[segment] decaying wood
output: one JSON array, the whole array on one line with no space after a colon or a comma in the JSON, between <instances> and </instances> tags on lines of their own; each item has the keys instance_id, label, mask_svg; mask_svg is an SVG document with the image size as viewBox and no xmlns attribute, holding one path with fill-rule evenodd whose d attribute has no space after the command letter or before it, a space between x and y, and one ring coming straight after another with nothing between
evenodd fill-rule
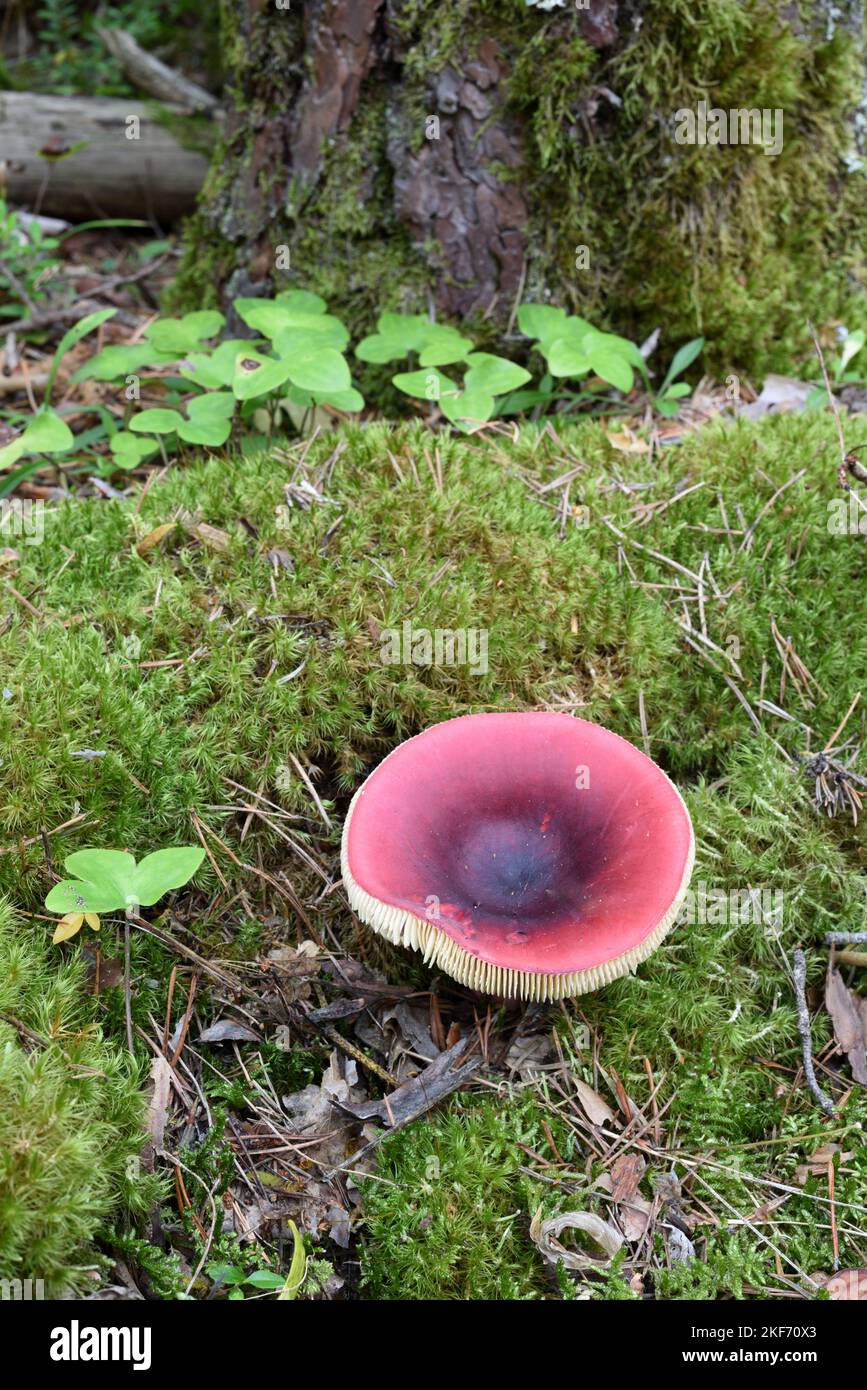
<instances>
[{"instance_id":1,"label":"decaying wood","mask_svg":"<svg viewBox=\"0 0 867 1390\"><path fill-rule=\"evenodd\" d=\"M99 28L99 36L112 54L119 62L133 84L163 102L178 106L190 111L213 111L219 104L212 94L144 50L128 32L121 29Z\"/></svg>"},{"instance_id":2,"label":"decaying wood","mask_svg":"<svg viewBox=\"0 0 867 1390\"><path fill-rule=\"evenodd\" d=\"M137 217L169 223L191 211L208 167L205 156L183 146L143 100L72 97L5 91L0 92L0 180L9 199L39 213L58 214L73 221L113 216Z\"/></svg>"}]
</instances>

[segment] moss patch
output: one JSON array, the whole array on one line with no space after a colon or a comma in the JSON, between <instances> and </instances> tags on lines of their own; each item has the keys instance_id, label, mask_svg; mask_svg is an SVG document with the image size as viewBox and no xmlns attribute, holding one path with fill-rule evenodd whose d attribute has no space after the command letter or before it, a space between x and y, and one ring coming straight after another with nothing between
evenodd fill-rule
<instances>
[{"instance_id":1,"label":"moss patch","mask_svg":"<svg viewBox=\"0 0 867 1390\"><path fill-rule=\"evenodd\" d=\"M103 1261L94 1246L95 1239L128 1211L141 1215L158 1191L153 1181L139 1178L138 1155L143 1143L142 1069L116 1043L104 1040L93 1013L78 955L63 957L47 945L43 931L14 917L7 903L0 901L0 1279L43 1281L46 1296L89 1291Z\"/></svg>"},{"instance_id":2,"label":"moss patch","mask_svg":"<svg viewBox=\"0 0 867 1390\"><path fill-rule=\"evenodd\" d=\"M702 1154L708 1160L688 1188L719 1220L700 1232L700 1259L688 1270L660 1275L657 1294L709 1296L781 1287L771 1250L724 1223L758 1206L765 1178L786 1182L827 1135L852 1154L837 1174L838 1199L854 1202L863 1171L864 1098L857 1093L829 1125L794 1079L799 1054L786 959L834 926L863 924L863 830L816 815L807 783L780 754L806 748L806 730L765 713L759 736L721 674L729 671L755 710L763 696L814 729L813 748L822 746L867 678L867 655L851 613L867 564L863 537L829 532L829 504L838 494L831 421L822 415L716 426L653 459L616 453L598 424L524 431L518 440L434 437L419 426L354 428L339 441L324 437L292 456L187 460L136 501L69 502L47 509L42 546L20 545L15 586L30 607L0 589L2 774L0 888L37 915L50 881L40 834L83 812L87 821L50 840L55 861L84 844L146 849L191 841L194 809L244 862L289 874L319 930L425 988L429 974L400 953L379 951L266 824L254 821L241 845L243 817L226 809L228 777L299 816L292 833L336 865L340 818L361 777L402 738L448 716L486 708L563 708L603 722L640 745L642 696L651 752L689 798L699 846L695 882L726 890L760 886L783 894L781 922L729 926L711 920L680 928L639 974L579 1003L605 1069L616 1071L638 1105L648 1103L647 1058L669 1108L665 1127L683 1180ZM537 1197L548 1214L568 1200L599 1203L578 1135L551 1128L573 1168L556 1190L521 1172L513 1137L533 1148L551 1096L526 1088L496 1104L461 1096L436 1117L383 1146L382 1173L401 1184L370 1197L364 1261L368 1288L384 1297L558 1297L527 1236ZM266 941L307 934L291 913L262 933L255 882L218 849L228 893L208 865L183 903L200 951L237 961L260 954ZM485 629L489 670L383 664L384 634L408 621L416 628ZM788 1204L777 1225L791 1279L830 1267L828 1224L816 1182ZM164 1013L168 953L136 934L133 943L133 1019L146 1029ZM33 916L14 939L37 943L47 999L81 944L44 954L49 924ZM261 1055L280 1093L316 1077L322 1059L307 1051L288 1060L267 1044ZM782 680L772 618L822 688L809 701ZM114 989L80 1007L86 1024L123 1038L123 997ZM685 604L698 631L702 620L683 570L702 572L708 661L687 646L678 622ZM284 485L306 474L329 501L289 508ZM592 1058L575 1047L572 1008L557 1016L577 1073L593 1081ZM335 826L327 833L291 760L303 761ZM578 466L562 525L559 492L534 490ZM226 548L210 548L188 530L198 519L227 532ZM76 1128L78 1140L103 1146L104 1092L99 1114ZM243 1109L248 1094L230 1079L212 1099ZM856 1233L840 1224L841 1259L861 1263ZM422 1187L432 1151L452 1189ZM42 1088L57 1124L65 1124L65 1092ZM134 1149L135 1113L118 1108L118 1131ZM176 529L141 555L136 546L168 521ZM596 1295L632 1296L617 1273ZM447 1246L450 1223L474 1242L470 1250ZM28 1268L28 1228L24 1222L15 1267ZM32 1004L27 1022L44 1032L51 1017ZM113 1198L85 1206L95 1228ZM669 1153L650 1164L644 1187L672 1161ZM503 1178L486 1194L484 1175L493 1163ZM821 979L822 951L811 954L812 982ZM816 1020L816 1047L827 1038L827 1022ZM226 1158L206 1154L209 1175Z\"/></svg>"}]
</instances>

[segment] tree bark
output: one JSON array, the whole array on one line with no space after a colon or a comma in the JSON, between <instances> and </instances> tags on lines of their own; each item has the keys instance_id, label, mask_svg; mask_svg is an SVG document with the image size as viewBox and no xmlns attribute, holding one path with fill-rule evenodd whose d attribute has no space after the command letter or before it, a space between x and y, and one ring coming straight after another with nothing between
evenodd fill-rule
<instances>
[{"instance_id":1,"label":"tree bark","mask_svg":"<svg viewBox=\"0 0 867 1390\"><path fill-rule=\"evenodd\" d=\"M838 285L863 284L864 178L841 167L853 133L864 64L856 0L833 7L821 0L795 7L785 0L746 4L738 21L714 0L697 0L688 18L667 0L588 0L543 8L517 0L313 0L279 9L273 0L222 0L228 77L225 133L190 233L181 290L199 303L216 289L223 302L296 284L318 290L354 329L368 331L375 308L430 309L443 318L469 320L479 341L511 324L519 298L545 299L637 336L661 325L666 341L715 333L726 362L758 362L757 337L776 336L765 357L801 334L808 318L842 312L843 295L827 290L836 264ZM676 144L673 133L676 110L705 98L726 106L777 107L781 91L787 96L785 152L775 162L755 148L696 149Z\"/></svg>"},{"instance_id":2,"label":"tree bark","mask_svg":"<svg viewBox=\"0 0 867 1390\"><path fill-rule=\"evenodd\" d=\"M18 92L0 92L0 161L9 198L31 210L56 214L73 221L114 216L139 217L167 225L191 211L208 169L206 156L183 146L171 129L156 119L149 104L138 100L49 96ZM137 133L129 118L138 118L137 138L127 138L127 130Z\"/></svg>"}]
</instances>

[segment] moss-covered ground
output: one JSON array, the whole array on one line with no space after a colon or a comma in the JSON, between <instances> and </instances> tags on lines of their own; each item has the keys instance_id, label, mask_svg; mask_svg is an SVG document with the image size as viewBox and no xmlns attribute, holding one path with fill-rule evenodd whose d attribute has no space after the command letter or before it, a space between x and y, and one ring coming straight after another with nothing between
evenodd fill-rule
<instances>
[{"instance_id":1,"label":"moss-covered ground","mask_svg":"<svg viewBox=\"0 0 867 1390\"><path fill-rule=\"evenodd\" d=\"M652 1117L642 1194L676 1168L698 1258L672 1263L659 1230L650 1293L665 1297L810 1293L810 1275L832 1270L835 1239L842 1267L867 1264L863 1203L867 1099L827 1048L829 1021L817 1010L813 1042L839 1109L829 1120L804 1088L789 963L794 946L807 949L810 985L822 985L825 931L864 927L862 825L817 814L810 785L786 755L824 745L867 680L860 602L867 565L864 536L829 532L829 503L840 496L831 417L815 415L715 425L660 455L618 452L598 422L465 439L376 424L262 456L186 461L123 500L73 500L46 508L42 544L18 540L0 575L0 889L18 915L0 930L0 1125L0 1275L72 1284L108 1250L140 1248L154 1183L127 1160L140 1148L141 1082L150 1053L136 1031L136 1059L126 1059L123 990L88 991L80 938L55 948L42 901L65 852L88 845L144 850L206 837L213 854L162 924L203 956L237 963L313 933L425 989L431 975L396 952L383 953L352 920L339 890L324 894L298 847L337 874L341 817L360 778L401 739L447 716L483 709L563 708L604 723L641 746L644 741L686 794L699 842L695 881L727 890L760 886L783 895L780 921L682 924L637 975L551 1012L566 1072L606 1092L607 1076ZM533 1213L607 1205L597 1181L606 1163L546 1074L519 1084L494 1075L381 1146L359 1219L363 1295L390 1298L572 1297L576 1286L549 1274L528 1234ZM408 620L417 628L487 629L489 671L382 664L382 632ZM191 1135L182 1161L218 1195L232 1177L219 1127L249 1103L243 1077L215 1050L212 1138ZM131 1022L148 1034L165 1015L174 954L133 932ZM329 1048L287 1054L265 1046L259 1051L280 1095L318 1076ZM797 1179L796 1168L829 1142L837 1142L833 1224L825 1173ZM265 797L293 821L239 815L233 782ZM772 623L816 681L801 691L783 672ZM594 1284L595 1296L636 1297L622 1265ZM117 954L118 924L104 922L104 952ZM540 486L574 472L568 497ZM758 714L758 733L723 672ZM178 987L170 1013L179 1022L188 996ZM683 638L683 610L691 613L694 647ZM789 721L760 708L760 699L786 709ZM861 736L860 708L842 736ZM206 979L198 1017L208 1019Z\"/></svg>"}]
</instances>

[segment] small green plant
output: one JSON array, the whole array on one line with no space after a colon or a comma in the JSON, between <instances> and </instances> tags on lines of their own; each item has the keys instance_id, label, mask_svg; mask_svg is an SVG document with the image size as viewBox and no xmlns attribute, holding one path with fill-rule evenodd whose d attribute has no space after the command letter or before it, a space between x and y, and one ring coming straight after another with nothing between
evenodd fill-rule
<instances>
[{"instance_id":1,"label":"small green plant","mask_svg":"<svg viewBox=\"0 0 867 1390\"><path fill-rule=\"evenodd\" d=\"M168 892L181 887L191 879L204 860L204 850L196 847L172 847L153 852L137 863L133 855L123 850L87 849L74 852L64 860L66 870L75 877L60 881L52 888L45 899L45 906L48 911L66 914L96 914L121 910L135 916L141 907L153 905Z\"/></svg>"},{"instance_id":2,"label":"small green plant","mask_svg":"<svg viewBox=\"0 0 867 1390\"><path fill-rule=\"evenodd\" d=\"M833 387L838 387L861 380L861 373L847 371L849 364L864 346L867 336L863 330L857 330L852 333L847 333L843 339L838 353L826 363L829 377ZM828 402L827 390L824 383L815 385L807 397L806 406L811 409L823 408Z\"/></svg>"},{"instance_id":3,"label":"small green plant","mask_svg":"<svg viewBox=\"0 0 867 1390\"><path fill-rule=\"evenodd\" d=\"M21 434L0 450L0 468L9 466L25 455L58 454L67 452L75 444L75 438L68 426L54 410L44 409L31 417Z\"/></svg>"},{"instance_id":4,"label":"small green plant","mask_svg":"<svg viewBox=\"0 0 867 1390\"><path fill-rule=\"evenodd\" d=\"M0 495L5 495L24 478L40 466L39 455L67 454L77 442L69 427L59 414L50 408L49 403L60 364L65 354L89 333L113 316L116 310L98 310L81 320L63 336L55 352L49 372L42 409L29 418L13 412L6 412L6 422L25 424L21 434L0 450L0 469L11 466L23 457L35 457L35 461L23 467L8 477L0 487Z\"/></svg>"},{"instance_id":5,"label":"small green plant","mask_svg":"<svg viewBox=\"0 0 867 1390\"><path fill-rule=\"evenodd\" d=\"M237 1265L213 1264L207 1266L207 1272L218 1288L227 1288L227 1298L233 1301L244 1300L244 1288L255 1290L258 1294L275 1293L278 1301L293 1301L304 1291L307 1272L307 1258L304 1242L294 1221L288 1220L288 1225L293 1241L293 1254L288 1273L285 1277L269 1270L259 1269L249 1274ZM313 1292L319 1283L318 1278L313 1284Z\"/></svg>"},{"instance_id":6,"label":"small green plant","mask_svg":"<svg viewBox=\"0 0 867 1390\"><path fill-rule=\"evenodd\" d=\"M676 353L662 383L654 395L653 402L655 409L665 417L673 417L677 412L680 400L690 396L691 388L687 383L676 380L696 358L704 347L704 337L699 337L684 344Z\"/></svg>"},{"instance_id":7,"label":"small green plant","mask_svg":"<svg viewBox=\"0 0 867 1390\"><path fill-rule=\"evenodd\" d=\"M388 313L378 319L377 332L363 339L356 348L356 356L362 361L381 364L417 355L419 369L396 374L391 381L402 392L417 399L435 402L448 420L466 433L498 414L498 397L506 397L530 380L530 373L519 365L496 355L474 351L473 341L454 328L434 323L423 317ZM464 362L467 367L461 385L442 373L438 368Z\"/></svg>"},{"instance_id":8,"label":"small green plant","mask_svg":"<svg viewBox=\"0 0 867 1390\"><path fill-rule=\"evenodd\" d=\"M113 466L132 469L160 449L165 456L180 443L219 448L229 437L237 409L243 424L257 423L257 411L264 409L268 432L286 415L302 416L323 405L345 414L362 410L365 401L353 385L344 352L349 336L340 320L326 312L327 305L321 297L299 290L289 290L272 299L240 298L233 302L238 317L262 337L227 339L210 345L225 325L224 316L215 310L194 311L179 318L159 318L148 326L141 343L106 346L73 375L73 384L89 379L129 384L129 379L147 368L149 381L162 388L164 404L131 413L120 430L114 423L107 431Z\"/></svg>"},{"instance_id":9,"label":"small green plant","mask_svg":"<svg viewBox=\"0 0 867 1390\"><path fill-rule=\"evenodd\" d=\"M59 239L45 234L39 222L34 219L24 223L16 210L9 210L6 200L0 199L0 316L16 319L26 314L47 297L53 288L61 282L59 273L61 262L55 253L59 245Z\"/></svg>"},{"instance_id":10,"label":"small green plant","mask_svg":"<svg viewBox=\"0 0 867 1390\"><path fill-rule=\"evenodd\" d=\"M675 380L696 358L704 346L704 339L700 337L689 341L678 350L660 387L653 391L644 359L637 345L622 337L596 329L585 320L554 306L527 303L519 306L518 325L522 332L535 341L536 350L544 357L548 370L537 393L522 393L512 404L513 409L525 409L540 403L550 404L554 399L565 399L572 404L591 403L607 395L591 385L577 393L554 386L554 379L595 377L627 395L633 388L636 370L643 379L657 411L667 418L677 413L679 401L690 394L689 384Z\"/></svg>"},{"instance_id":11,"label":"small green plant","mask_svg":"<svg viewBox=\"0 0 867 1390\"><path fill-rule=\"evenodd\" d=\"M596 329L585 320L554 306L524 303L519 307L518 325L522 333L534 340L536 349L545 360L549 374L555 378L579 378L595 376L624 393L632 391L635 369L646 376L645 363L637 346L625 338Z\"/></svg>"}]
</instances>

